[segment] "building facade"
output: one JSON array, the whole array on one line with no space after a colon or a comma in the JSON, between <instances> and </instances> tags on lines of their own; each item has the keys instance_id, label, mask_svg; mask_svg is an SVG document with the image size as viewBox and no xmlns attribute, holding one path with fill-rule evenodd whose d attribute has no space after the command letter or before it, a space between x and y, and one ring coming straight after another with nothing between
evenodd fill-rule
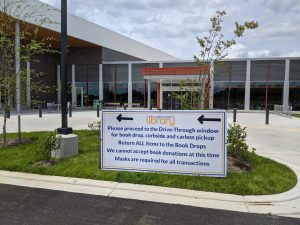
<instances>
[{"instance_id":1,"label":"building facade","mask_svg":"<svg viewBox=\"0 0 300 225\"><path fill-rule=\"evenodd\" d=\"M70 83L75 86L72 93L73 97L73 103L79 107L92 106L94 100L103 100L104 103L120 103L120 105L127 103L139 104L142 108L181 109L180 104L174 96L174 92L180 92L180 80L177 75L171 76L167 78L162 77L158 78L149 76L145 78L142 73L144 68L162 68L193 67L197 65L192 61L152 62L146 61L105 61L100 64L73 64L69 66L70 76L69 75ZM256 59L229 59L224 61L221 66L217 65L214 66L214 74L211 89L213 96L211 106L212 109L230 109L235 108L245 110L262 110L266 108L273 110L274 105L288 105L293 107L293 110L300 111L300 58L258 58ZM83 102L80 100L83 95Z\"/></svg>"},{"instance_id":2,"label":"building facade","mask_svg":"<svg viewBox=\"0 0 300 225\"><path fill-rule=\"evenodd\" d=\"M119 105L134 104L142 108L173 109L182 109L182 105L175 96L183 91L179 82L188 78L195 78L195 74L177 74L165 76L144 76L142 71L146 68L190 68L196 67L195 62L178 59L161 51L129 38L103 27L73 15L69 13L68 18L68 64L67 68L68 74L68 100L74 107L92 107L95 101L102 101L106 104L115 104ZM223 61L222 66L218 64L212 66L213 77L210 81L210 94L209 109L228 109L237 108L243 110L254 110L273 109L275 105L292 106L295 111L300 111L300 57L291 58L264 58L242 59L227 59ZM26 77L30 80L32 70L45 73L43 80L52 90L45 94L37 95L31 93L30 82L21 90L26 90L26 100L23 106L31 107L34 98L45 103L52 102L60 105L60 57L57 53L39 56L39 62L23 62L23 67L27 72ZM24 21L20 18L16 18L16 24L20 21L34 27L38 27L40 31L42 37L54 37L53 47L59 48L60 34L60 13L58 9L45 11L54 23L39 27L35 24L34 18ZM36 0L29 0L30 4L43 8L54 8Z\"/></svg>"}]
</instances>

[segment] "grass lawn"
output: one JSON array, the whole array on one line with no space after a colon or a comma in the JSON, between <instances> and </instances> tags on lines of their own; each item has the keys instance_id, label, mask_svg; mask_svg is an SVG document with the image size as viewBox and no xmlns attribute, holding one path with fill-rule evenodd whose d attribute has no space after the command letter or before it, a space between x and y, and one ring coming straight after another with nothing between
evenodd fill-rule
<instances>
[{"instance_id":1,"label":"grass lawn","mask_svg":"<svg viewBox=\"0 0 300 225\"><path fill-rule=\"evenodd\" d=\"M294 117L296 117L300 118L300 114L293 114Z\"/></svg>"},{"instance_id":2,"label":"grass lawn","mask_svg":"<svg viewBox=\"0 0 300 225\"><path fill-rule=\"evenodd\" d=\"M36 141L43 133L39 132L31 133L24 133L23 137L35 140L29 144L11 147L0 147L0 169L3 170L24 172L42 174L103 180L121 182L162 186L214 192L229 193L241 195L256 195L280 193L288 190L295 186L297 179L295 174L287 167L274 161L262 157L256 156L255 159L256 169L252 172L229 172L227 178L214 178L163 174L155 173L122 172L110 171L100 171L99 168L99 138L95 131L75 131L79 136L79 155L75 157L63 160L51 167L42 167L33 165L36 162L34 150L36 145ZM17 135L13 134L9 137L14 137Z\"/></svg>"}]
</instances>

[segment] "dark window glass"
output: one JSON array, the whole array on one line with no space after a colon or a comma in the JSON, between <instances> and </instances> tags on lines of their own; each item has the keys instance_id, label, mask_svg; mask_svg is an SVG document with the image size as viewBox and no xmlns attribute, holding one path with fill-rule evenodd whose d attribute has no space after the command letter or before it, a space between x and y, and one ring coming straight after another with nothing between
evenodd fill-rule
<instances>
[{"instance_id":1,"label":"dark window glass","mask_svg":"<svg viewBox=\"0 0 300 225\"><path fill-rule=\"evenodd\" d=\"M292 106L294 111L297 110L295 111L300 111L300 82L290 82L289 97L289 105L291 105Z\"/></svg>"},{"instance_id":2,"label":"dark window glass","mask_svg":"<svg viewBox=\"0 0 300 225\"><path fill-rule=\"evenodd\" d=\"M214 101L213 99L214 104L214 108L219 109L231 109L235 108L240 109L244 109L245 88L245 83L243 82L214 82Z\"/></svg>"},{"instance_id":3,"label":"dark window glass","mask_svg":"<svg viewBox=\"0 0 300 225\"><path fill-rule=\"evenodd\" d=\"M291 81L295 80L300 81L300 60L291 60L290 63L290 72L289 77L290 81Z\"/></svg>"},{"instance_id":4,"label":"dark window glass","mask_svg":"<svg viewBox=\"0 0 300 225\"><path fill-rule=\"evenodd\" d=\"M251 81L284 81L285 77L285 61L281 60L274 60L272 61L251 61Z\"/></svg>"},{"instance_id":5,"label":"dark window glass","mask_svg":"<svg viewBox=\"0 0 300 225\"><path fill-rule=\"evenodd\" d=\"M128 82L128 65L126 64L120 64L116 65L112 64L106 64L104 65L103 66L103 82L120 82L118 83Z\"/></svg>"},{"instance_id":6,"label":"dark window glass","mask_svg":"<svg viewBox=\"0 0 300 225\"><path fill-rule=\"evenodd\" d=\"M159 64L155 63L149 63L145 64L132 64L132 82L143 82L144 80L142 73L142 70L145 68L158 68L159 66Z\"/></svg>"},{"instance_id":7,"label":"dark window glass","mask_svg":"<svg viewBox=\"0 0 300 225\"><path fill-rule=\"evenodd\" d=\"M144 107L145 89L145 83L132 83L132 99L133 103L137 103L141 104L141 107Z\"/></svg>"},{"instance_id":8,"label":"dark window glass","mask_svg":"<svg viewBox=\"0 0 300 225\"><path fill-rule=\"evenodd\" d=\"M99 65L93 64L94 65L90 64L92 65L87 65L88 78L88 82L99 82Z\"/></svg>"},{"instance_id":9,"label":"dark window glass","mask_svg":"<svg viewBox=\"0 0 300 225\"><path fill-rule=\"evenodd\" d=\"M115 65L111 64L105 64L107 65L103 65L103 84L104 102L108 103L112 103L113 102L123 104L128 102L128 65L126 64L119 64Z\"/></svg>"},{"instance_id":10,"label":"dark window glass","mask_svg":"<svg viewBox=\"0 0 300 225\"><path fill-rule=\"evenodd\" d=\"M103 99L105 103L114 103L112 102L123 104L128 102L128 83L116 83L112 82L114 83L103 83L103 91L104 99Z\"/></svg>"},{"instance_id":11,"label":"dark window glass","mask_svg":"<svg viewBox=\"0 0 300 225\"><path fill-rule=\"evenodd\" d=\"M230 84L229 91L230 95L229 102L229 108L231 109L235 108L240 109L244 109L245 91L245 83L243 82L232 82L228 84Z\"/></svg>"},{"instance_id":12,"label":"dark window glass","mask_svg":"<svg viewBox=\"0 0 300 225\"><path fill-rule=\"evenodd\" d=\"M91 106L93 105L93 101L95 100L99 100L99 82L88 82L88 105Z\"/></svg>"},{"instance_id":13,"label":"dark window glass","mask_svg":"<svg viewBox=\"0 0 300 225\"><path fill-rule=\"evenodd\" d=\"M245 81L246 79L246 61L234 61L232 62L219 62L214 65L215 69L214 80L217 81Z\"/></svg>"},{"instance_id":14,"label":"dark window glass","mask_svg":"<svg viewBox=\"0 0 300 225\"><path fill-rule=\"evenodd\" d=\"M275 104L282 105L283 97L283 82L267 82L269 83L263 82L252 82L251 84L250 97L250 109L259 110L263 110L267 106L268 109L273 110Z\"/></svg>"},{"instance_id":15,"label":"dark window glass","mask_svg":"<svg viewBox=\"0 0 300 225\"><path fill-rule=\"evenodd\" d=\"M107 64L103 65L103 76L102 74L103 78L102 77L103 81L104 82L114 82L115 78L114 79L115 73L115 66L110 64Z\"/></svg>"},{"instance_id":16,"label":"dark window glass","mask_svg":"<svg viewBox=\"0 0 300 225\"><path fill-rule=\"evenodd\" d=\"M115 88L114 90L115 84L113 83L103 83L103 99L105 103L111 103L115 102Z\"/></svg>"},{"instance_id":17,"label":"dark window glass","mask_svg":"<svg viewBox=\"0 0 300 225\"><path fill-rule=\"evenodd\" d=\"M75 81L78 82L87 82L87 65L80 64L76 64L75 67ZM71 76L71 67L68 67L69 72L67 73L69 74L70 71L70 75L68 76Z\"/></svg>"},{"instance_id":18,"label":"dark window glass","mask_svg":"<svg viewBox=\"0 0 300 225\"><path fill-rule=\"evenodd\" d=\"M215 63L214 68L214 81L229 81L230 79L230 65L226 62L217 62L219 63Z\"/></svg>"},{"instance_id":19,"label":"dark window glass","mask_svg":"<svg viewBox=\"0 0 300 225\"><path fill-rule=\"evenodd\" d=\"M247 65L246 61L233 61L235 62L230 62L231 66L231 81L245 81L246 79L246 69Z\"/></svg>"},{"instance_id":20,"label":"dark window glass","mask_svg":"<svg viewBox=\"0 0 300 225\"><path fill-rule=\"evenodd\" d=\"M145 64L133 64L132 67L132 82L142 82L144 79L142 74L142 70L145 68Z\"/></svg>"},{"instance_id":21,"label":"dark window glass","mask_svg":"<svg viewBox=\"0 0 300 225\"><path fill-rule=\"evenodd\" d=\"M122 106L124 103L128 103L128 83L117 83L116 90L117 90L116 93L116 102L120 103Z\"/></svg>"},{"instance_id":22,"label":"dark window glass","mask_svg":"<svg viewBox=\"0 0 300 225\"><path fill-rule=\"evenodd\" d=\"M87 94L86 93L87 88L86 90L87 87L86 82L76 82L75 84L77 89L78 86L78 88L82 87L83 89L83 94Z\"/></svg>"},{"instance_id":23,"label":"dark window glass","mask_svg":"<svg viewBox=\"0 0 300 225\"><path fill-rule=\"evenodd\" d=\"M116 65L115 70L116 74L116 78L115 82L120 83L127 82L128 84L128 64L118 64L120 65Z\"/></svg>"},{"instance_id":24,"label":"dark window glass","mask_svg":"<svg viewBox=\"0 0 300 225\"><path fill-rule=\"evenodd\" d=\"M151 82L151 107L153 108L157 108L157 83L153 82Z\"/></svg>"},{"instance_id":25,"label":"dark window glass","mask_svg":"<svg viewBox=\"0 0 300 225\"><path fill-rule=\"evenodd\" d=\"M228 82L214 82L214 92L213 107L216 109L227 109L228 107Z\"/></svg>"}]
</instances>

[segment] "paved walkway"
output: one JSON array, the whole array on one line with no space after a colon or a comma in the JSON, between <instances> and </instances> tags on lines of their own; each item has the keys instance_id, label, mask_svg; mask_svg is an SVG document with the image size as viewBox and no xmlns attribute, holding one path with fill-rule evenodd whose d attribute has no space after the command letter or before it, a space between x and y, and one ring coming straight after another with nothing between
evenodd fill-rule
<instances>
[{"instance_id":1,"label":"paved walkway","mask_svg":"<svg viewBox=\"0 0 300 225\"><path fill-rule=\"evenodd\" d=\"M261 196L243 196L215 193L152 186L100 181L84 179L37 175L12 172L0 171L0 183L30 187L34 187L72 192L139 200L186 205L200 207L229 210L243 212L248 212L278 215L296 217L300 218L300 182L291 190L281 194ZM270 125L264 125L264 114L260 113L239 113L237 119L239 123L248 128L248 142L250 146L256 148L258 154L266 156L289 166L296 173L299 181L300 175L300 119L296 118L290 119L274 115L270 115ZM23 118L23 131L43 130L47 129L51 130L55 129L58 125L54 125L50 115L40 120L35 116L29 115ZM86 129L87 121L91 121L96 120L96 111L91 112L83 112L71 118L71 123L74 129ZM232 115L228 114L228 122L232 121ZM59 121L60 118L56 115L55 120ZM42 122L45 118L48 122ZM13 124L14 117L10 122ZM34 121L35 125L31 126Z\"/></svg>"},{"instance_id":2,"label":"paved walkway","mask_svg":"<svg viewBox=\"0 0 300 225\"><path fill-rule=\"evenodd\" d=\"M22 132L43 131L47 130L48 131L53 131L61 126L61 114L56 111L43 111L42 118L39 118L39 114L38 109L34 111L24 111L21 116L21 128ZM72 118L68 117L68 121L69 125L75 130L85 129L89 129L88 127L88 123L99 121L99 117L98 119L96 110L81 110L79 111L74 111L72 114ZM7 120L7 132L12 133L18 132L17 121L17 114L12 114L10 119ZM2 133L3 122L3 118L4 117L0 116L0 133Z\"/></svg>"}]
</instances>

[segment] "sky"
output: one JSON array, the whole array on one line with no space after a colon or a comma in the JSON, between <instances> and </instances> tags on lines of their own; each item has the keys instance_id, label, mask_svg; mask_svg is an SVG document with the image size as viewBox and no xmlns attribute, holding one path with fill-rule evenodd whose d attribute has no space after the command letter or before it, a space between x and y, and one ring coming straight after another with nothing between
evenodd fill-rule
<instances>
[{"instance_id":1,"label":"sky","mask_svg":"<svg viewBox=\"0 0 300 225\"><path fill-rule=\"evenodd\" d=\"M68 8L69 12L87 20L91 21L102 26L165 52L181 59L191 59L200 53L200 48L195 37L200 37L206 36L210 25L210 18L215 15L217 10L225 10L227 14L224 20L223 29L226 39L231 39L235 21L241 23L254 20L259 23L259 27L255 30L247 31L243 37L237 40L237 45L228 51L229 54L227 58L264 57L300 57L300 0L184 0L77 0L68 0ZM41 0L58 8L60 7L60 0Z\"/></svg>"}]
</instances>

